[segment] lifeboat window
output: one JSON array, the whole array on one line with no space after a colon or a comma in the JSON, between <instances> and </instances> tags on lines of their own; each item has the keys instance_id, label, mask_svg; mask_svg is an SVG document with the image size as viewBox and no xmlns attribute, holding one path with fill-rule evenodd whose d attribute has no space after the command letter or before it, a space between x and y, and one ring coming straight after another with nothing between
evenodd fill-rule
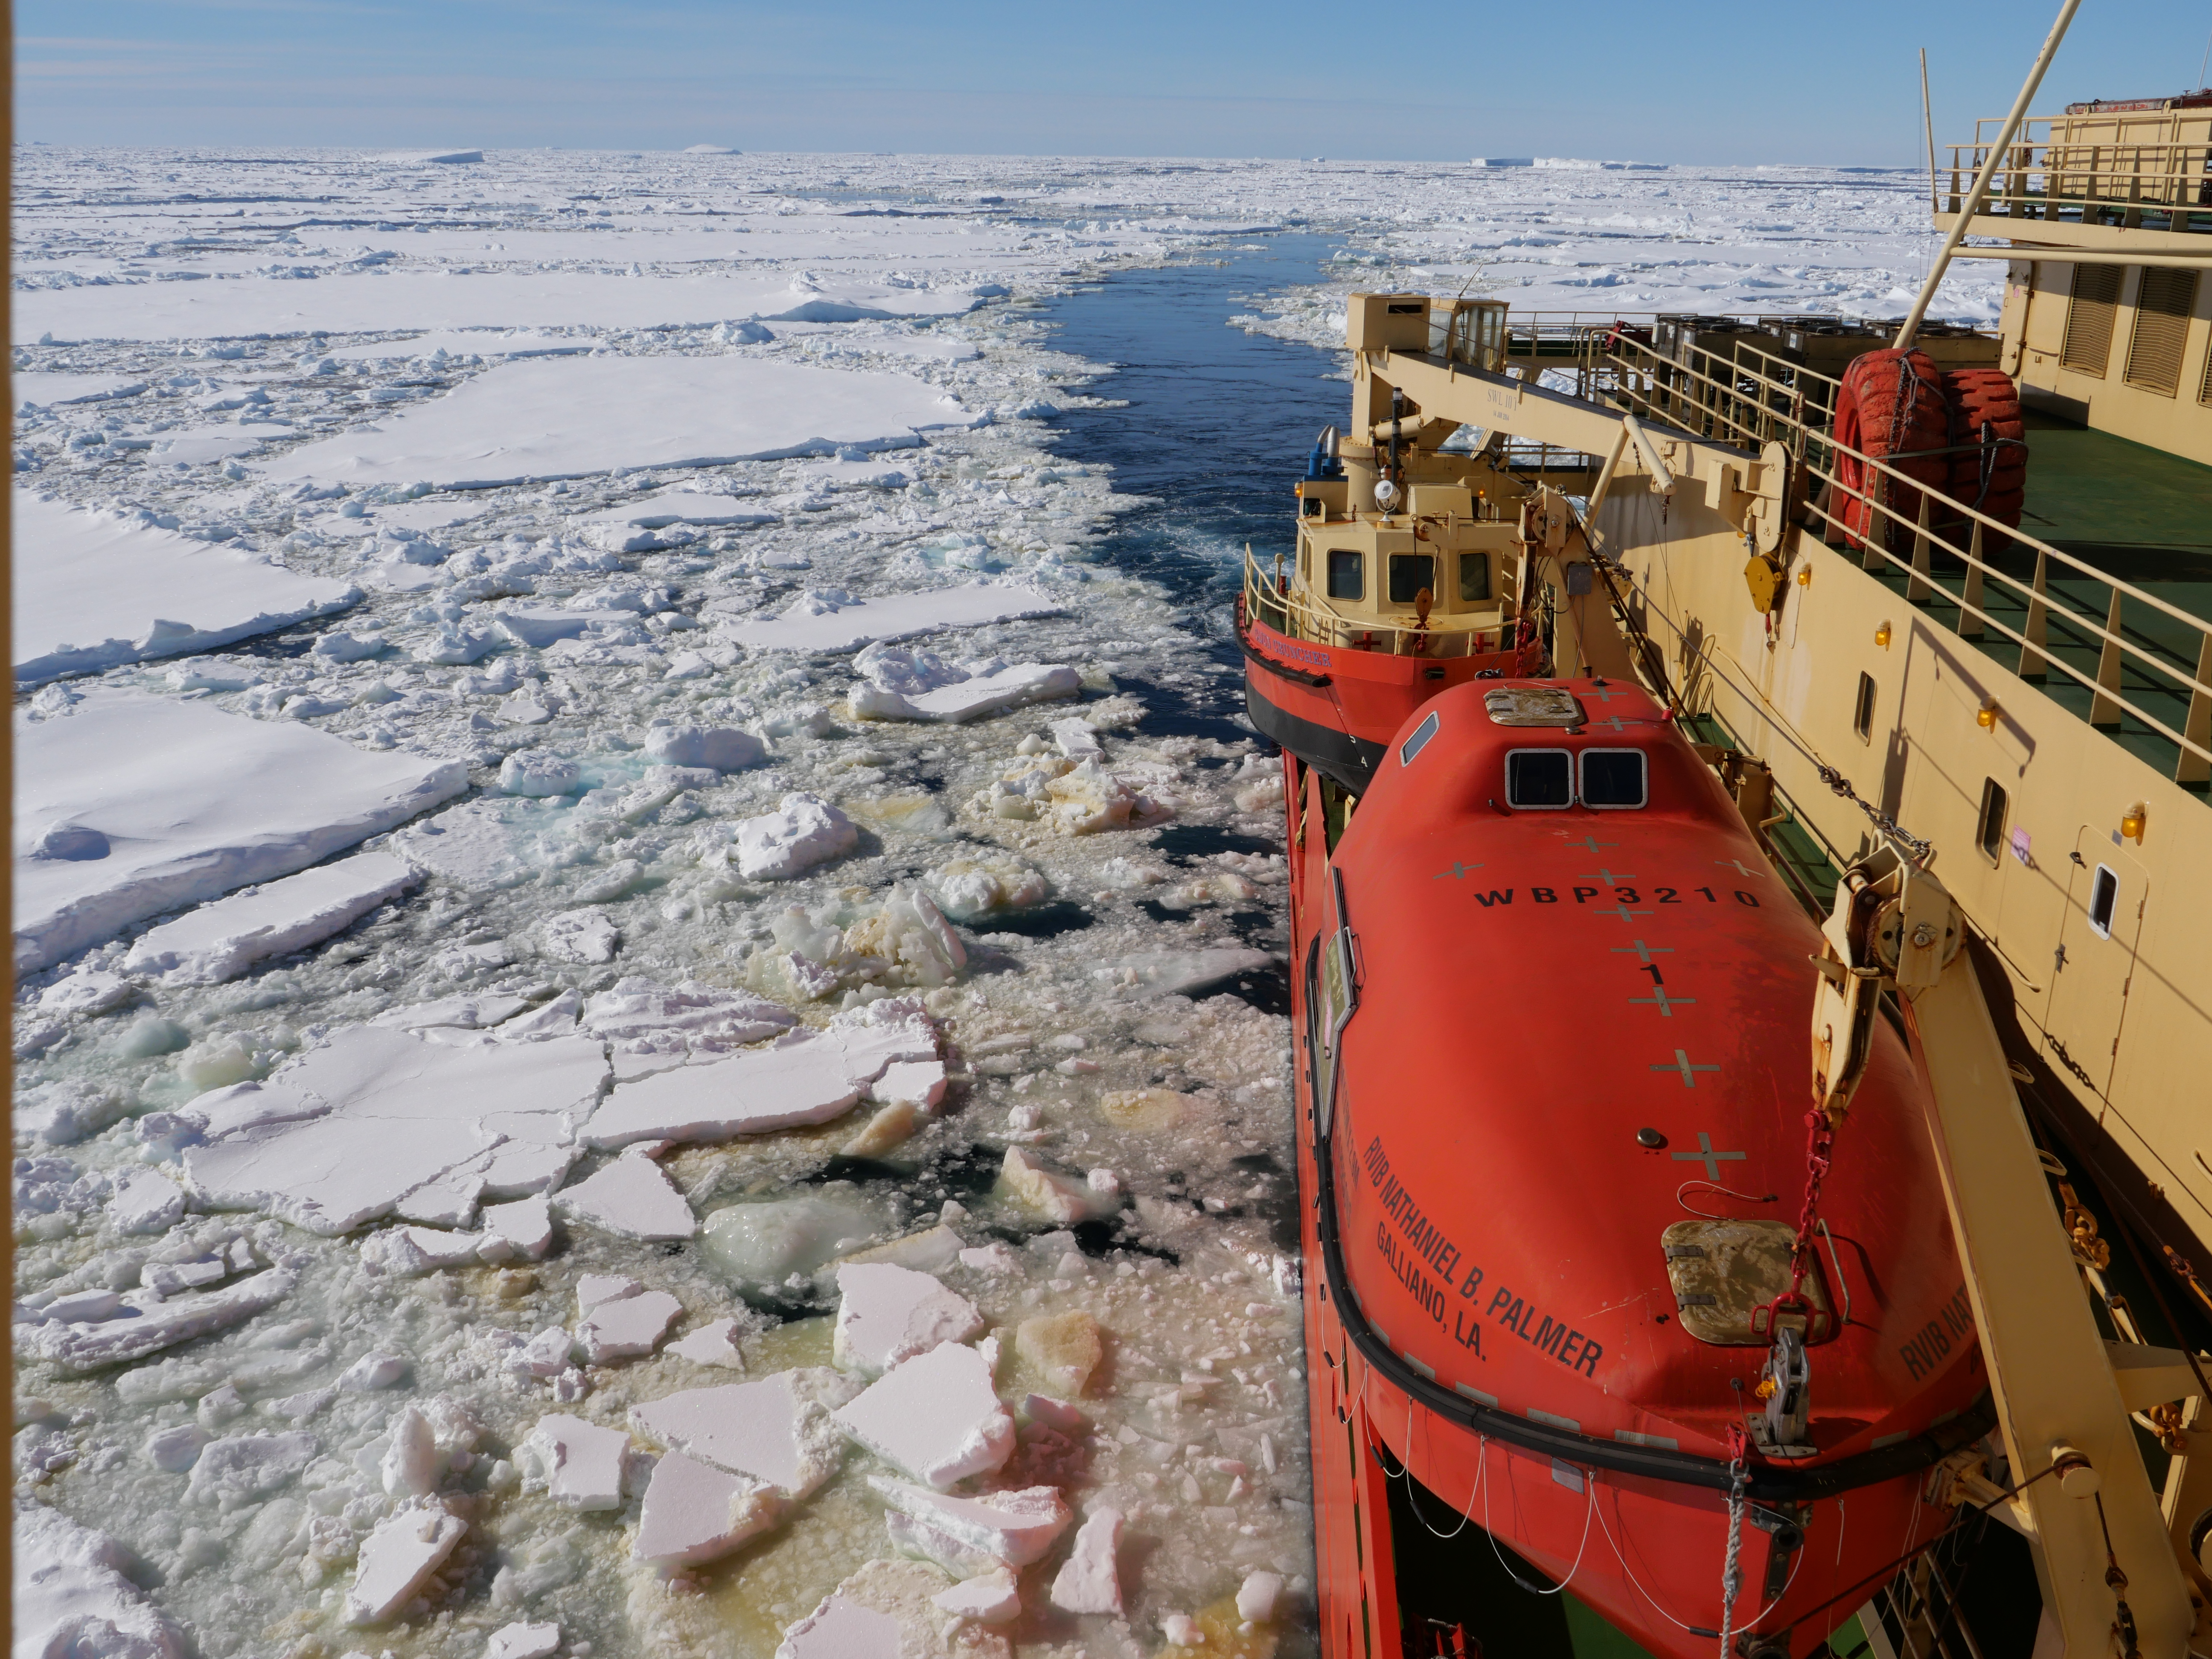
<instances>
[{"instance_id":1,"label":"lifeboat window","mask_svg":"<svg viewBox=\"0 0 2212 1659\"><path fill-rule=\"evenodd\" d=\"M1332 599L1358 600L1364 594L1363 555L1358 550L1329 550L1328 556L1328 596Z\"/></svg>"},{"instance_id":2,"label":"lifeboat window","mask_svg":"<svg viewBox=\"0 0 2212 1659\"><path fill-rule=\"evenodd\" d=\"M1566 750L1514 750L1508 752L1506 763L1507 805L1516 810L1562 809L1571 805L1573 798L1572 756Z\"/></svg>"},{"instance_id":3,"label":"lifeboat window","mask_svg":"<svg viewBox=\"0 0 2212 1659\"><path fill-rule=\"evenodd\" d=\"M1492 598L1490 562L1486 555L1480 553L1463 553L1459 556L1459 597L1462 603L1486 602Z\"/></svg>"},{"instance_id":4,"label":"lifeboat window","mask_svg":"<svg viewBox=\"0 0 2212 1659\"><path fill-rule=\"evenodd\" d=\"M1392 555L1389 561L1389 599L1395 604L1413 604L1422 591L1434 592L1434 559L1430 555Z\"/></svg>"},{"instance_id":5,"label":"lifeboat window","mask_svg":"<svg viewBox=\"0 0 2212 1659\"><path fill-rule=\"evenodd\" d=\"M1590 749L1581 755L1581 798L1584 805L1595 810L1628 810L1643 808L1648 802L1648 770L1645 752L1638 749Z\"/></svg>"},{"instance_id":6,"label":"lifeboat window","mask_svg":"<svg viewBox=\"0 0 2212 1659\"><path fill-rule=\"evenodd\" d=\"M2087 916L2089 927L2100 938L2109 939L2118 894L2118 878L2112 867L2100 864L2095 867Z\"/></svg>"},{"instance_id":7,"label":"lifeboat window","mask_svg":"<svg viewBox=\"0 0 2212 1659\"><path fill-rule=\"evenodd\" d=\"M1439 730L1441 716L1432 709L1401 747L1401 766L1409 766Z\"/></svg>"}]
</instances>

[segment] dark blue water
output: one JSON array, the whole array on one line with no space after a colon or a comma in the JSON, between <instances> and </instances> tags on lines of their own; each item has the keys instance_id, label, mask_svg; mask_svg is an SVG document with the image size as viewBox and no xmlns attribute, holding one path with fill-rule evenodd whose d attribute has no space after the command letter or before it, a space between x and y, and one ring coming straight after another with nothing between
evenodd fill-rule
<instances>
[{"instance_id":1,"label":"dark blue water","mask_svg":"<svg viewBox=\"0 0 2212 1659\"><path fill-rule=\"evenodd\" d=\"M1344 422L1349 392L1332 354L1231 328L1230 317L1255 308L1244 297L1318 280L1335 243L1322 236L1286 232L1261 239L1259 248L1160 269L1122 273L1048 306L1059 348L1118 369L1092 387L1099 396L1128 400L1126 408L1070 412L1059 420L1058 451L1073 461L1112 465L1116 489L1155 499L1124 515L1098 545L1098 561L1160 583L1188 608L1220 669L1218 683L1200 688L1147 686L1147 730L1248 736L1231 723L1243 705L1241 660L1230 622L1246 542L1264 558L1294 544L1294 486L1320 428Z\"/></svg>"}]
</instances>

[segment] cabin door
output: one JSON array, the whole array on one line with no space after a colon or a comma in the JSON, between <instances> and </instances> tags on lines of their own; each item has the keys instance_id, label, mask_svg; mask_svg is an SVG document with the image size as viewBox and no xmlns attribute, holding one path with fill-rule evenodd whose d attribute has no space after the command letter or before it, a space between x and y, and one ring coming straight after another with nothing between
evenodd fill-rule
<instances>
[{"instance_id":1,"label":"cabin door","mask_svg":"<svg viewBox=\"0 0 2212 1659\"><path fill-rule=\"evenodd\" d=\"M2113 1074L2148 898L2148 874L2143 866L2113 842L2108 830L2081 826L2067 866L2068 889L2045 1021L2045 1037L2052 1059L2101 1096L2106 1095Z\"/></svg>"}]
</instances>

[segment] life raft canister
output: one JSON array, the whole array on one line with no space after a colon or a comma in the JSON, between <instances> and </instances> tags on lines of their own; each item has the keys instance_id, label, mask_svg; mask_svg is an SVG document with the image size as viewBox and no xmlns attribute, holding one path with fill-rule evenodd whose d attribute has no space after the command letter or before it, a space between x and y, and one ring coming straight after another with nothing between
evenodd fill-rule
<instances>
[{"instance_id":1,"label":"life raft canister","mask_svg":"<svg viewBox=\"0 0 2212 1659\"><path fill-rule=\"evenodd\" d=\"M1951 421L1948 495L2009 527L2017 528L2021 520L2028 454L2020 397L2013 378L1998 369L1984 368L1948 371L1942 379ZM1937 520L1954 544L1965 549L1971 537L1972 520L1948 513ZM1984 527L1983 557L1993 557L2009 545L2010 538Z\"/></svg>"},{"instance_id":2,"label":"life raft canister","mask_svg":"<svg viewBox=\"0 0 2212 1659\"><path fill-rule=\"evenodd\" d=\"M1863 354L1849 364L1842 379L1834 429L1837 443L1887 465L1903 477L1939 490L2011 528L2021 521L2027 454L2019 393L2012 378L1992 368L1939 372L1924 353L1890 349ZM1846 544L1857 550L1873 542L1898 553L1909 551L1923 501L1920 491L1877 472L1854 455L1838 456ZM1972 520L1936 507L1930 512L1931 526L1961 545L1970 537ZM2002 551L2010 538L1984 530L1984 558ZM1881 513L1867 496L1872 495L1890 511Z\"/></svg>"}]
</instances>

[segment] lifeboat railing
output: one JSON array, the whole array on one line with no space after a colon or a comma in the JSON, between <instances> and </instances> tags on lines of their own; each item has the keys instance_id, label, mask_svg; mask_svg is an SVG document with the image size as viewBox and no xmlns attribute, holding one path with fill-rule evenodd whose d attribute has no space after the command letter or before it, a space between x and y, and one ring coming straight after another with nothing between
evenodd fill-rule
<instances>
[{"instance_id":1,"label":"lifeboat railing","mask_svg":"<svg viewBox=\"0 0 2212 1659\"><path fill-rule=\"evenodd\" d=\"M1285 572L1279 580L1248 547L1245 554L1243 615L1291 639L1339 648L1436 660L1510 651L1516 625L1515 615L1501 607L1496 624L1476 628L1439 626L1449 615L1437 616L1427 627L1343 613L1317 598Z\"/></svg>"},{"instance_id":2,"label":"lifeboat railing","mask_svg":"<svg viewBox=\"0 0 2212 1659\"><path fill-rule=\"evenodd\" d=\"M2212 106L2169 111L2109 110L2028 119L2007 147L1978 216L2182 232L2212 233ZM1973 143L1948 146L1948 191L1940 192L1941 211L1959 215L1966 192L2002 131L2002 120L1978 120Z\"/></svg>"},{"instance_id":3,"label":"lifeboat railing","mask_svg":"<svg viewBox=\"0 0 2212 1659\"><path fill-rule=\"evenodd\" d=\"M1832 430L1806 416L1833 407L1838 380L1738 339L1728 356L1695 350L1673 358L1618 327L1592 340L1598 366L1589 390L1603 401L1657 422L1753 447L1776 441L1787 447L1807 482L1797 521L1830 545L1861 554L1863 568L1901 581L1905 600L1917 609L1951 608L1953 630L1990 651L1992 634L2018 647L2016 674L2033 682L2057 676L2082 695L2088 725L2148 742L2182 785L2212 781L2212 623L1835 440ZM2075 594L2102 603L2102 617Z\"/></svg>"}]
</instances>

